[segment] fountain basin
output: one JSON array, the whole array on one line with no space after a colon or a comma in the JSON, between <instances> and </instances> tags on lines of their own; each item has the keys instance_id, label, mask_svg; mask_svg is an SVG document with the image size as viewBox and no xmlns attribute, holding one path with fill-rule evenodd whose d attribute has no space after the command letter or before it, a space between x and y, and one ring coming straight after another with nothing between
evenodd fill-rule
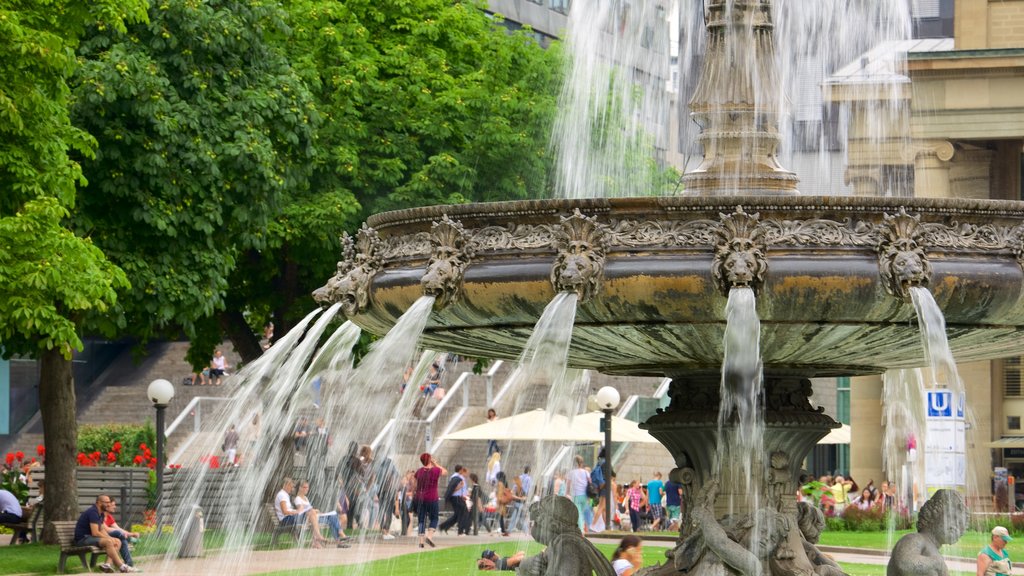
<instances>
[{"instance_id":1,"label":"fountain basin","mask_svg":"<svg viewBox=\"0 0 1024 576\"><path fill-rule=\"evenodd\" d=\"M365 249L358 258L377 263L368 281L368 302L348 316L361 327L378 335L388 331L400 315L424 292L421 283L429 263L438 261L435 224L445 216L459 227L468 257L443 308L432 313L422 343L471 356L517 358L545 306L557 294L552 269L566 250L565 229L585 216L593 229L569 245L591 244L590 260L601 259L601 269L578 308L569 360L572 366L616 373L661 375L696 370L717 370L721 362L728 279L717 273L738 241L753 238L767 267L753 277L762 327L761 353L767 370L820 376L877 373L889 368L921 366L923 357L913 306L892 278L904 255L917 252L925 271L907 276L928 286L945 315L950 344L958 362L1010 356L1024 344L1024 275L1021 257L1024 240L1024 203L954 199L730 196L726 197L665 197L577 200L547 200L428 207L377 214L366 222L381 239L376 249Z\"/></svg>"}]
</instances>

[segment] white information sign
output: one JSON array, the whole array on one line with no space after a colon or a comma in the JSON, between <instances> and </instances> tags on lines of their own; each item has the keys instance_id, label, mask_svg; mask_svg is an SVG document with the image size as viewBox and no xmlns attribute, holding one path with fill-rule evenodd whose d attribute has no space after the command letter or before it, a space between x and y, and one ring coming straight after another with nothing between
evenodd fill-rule
<instances>
[{"instance_id":1,"label":"white information sign","mask_svg":"<svg viewBox=\"0 0 1024 576\"><path fill-rule=\"evenodd\" d=\"M938 389L927 391L926 398L925 483L929 494L940 488L958 488L963 489L966 485L966 433L964 409L965 400L962 394L957 398L951 390Z\"/></svg>"}]
</instances>

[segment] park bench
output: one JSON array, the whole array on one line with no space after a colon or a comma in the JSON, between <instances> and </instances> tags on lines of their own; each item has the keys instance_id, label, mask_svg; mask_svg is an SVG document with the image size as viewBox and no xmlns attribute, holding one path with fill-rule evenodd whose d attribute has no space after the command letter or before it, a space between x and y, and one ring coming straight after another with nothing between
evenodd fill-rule
<instances>
[{"instance_id":1,"label":"park bench","mask_svg":"<svg viewBox=\"0 0 1024 576\"><path fill-rule=\"evenodd\" d=\"M41 502L33 508L29 517L18 523L0 523L0 526L13 530L12 537L10 541L10 545L16 545L18 534L23 531L29 532L30 536L31 542L38 542L39 536L38 526L42 517L43 507Z\"/></svg>"},{"instance_id":2,"label":"park bench","mask_svg":"<svg viewBox=\"0 0 1024 576\"><path fill-rule=\"evenodd\" d=\"M277 541L279 536L286 533L292 536L297 542L301 541L302 532L306 525L305 522L287 525L282 524L278 519L273 504L267 503L265 507L266 514L272 528L271 547L276 547Z\"/></svg>"},{"instance_id":3,"label":"park bench","mask_svg":"<svg viewBox=\"0 0 1024 576\"><path fill-rule=\"evenodd\" d=\"M107 554L103 549L95 546L79 546L74 543L74 536L76 521L54 521L53 524L60 548L60 553L58 569L58 574L65 574L66 563L68 556L77 556L81 561L84 568L89 571L96 566L98 556ZM86 557L88 553L90 557L87 564Z\"/></svg>"}]
</instances>

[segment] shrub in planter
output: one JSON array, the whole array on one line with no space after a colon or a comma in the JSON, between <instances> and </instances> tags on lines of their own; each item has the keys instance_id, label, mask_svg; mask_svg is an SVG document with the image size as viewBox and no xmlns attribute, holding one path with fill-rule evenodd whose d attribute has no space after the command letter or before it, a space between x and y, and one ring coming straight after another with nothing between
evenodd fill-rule
<instances>
[{"instance_id":1,"label":"shrub in planter","mask_svg":"<svg viewBox=\"0 0 1024 576\"><path fill-rule=\"evenodd\" d=\"M120 425L84 426L80 431L78 439L79 454L78 463L82 466L97 466L101 465L118 466L152 466L150 462L153 458L149 446L155 445L156 433L151 423L141 425Z\"/></svg>"},{"instance_id":2,"label":"shrub in planter","mask_svg":"<svg viewBox=\"0 0 1024 576\"><path fill-rule=\"evenodd\" d=\"M849 531L879 531L885 529L885 514L883 509L877 506L873 506L863 510L855 505L847 505L843 511L843 518Z\"/></svg>"}]
</instances>

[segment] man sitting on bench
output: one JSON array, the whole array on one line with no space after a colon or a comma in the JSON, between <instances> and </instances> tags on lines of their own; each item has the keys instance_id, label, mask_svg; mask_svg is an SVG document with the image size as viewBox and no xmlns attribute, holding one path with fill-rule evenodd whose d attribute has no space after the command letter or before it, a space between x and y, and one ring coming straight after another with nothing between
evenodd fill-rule
<instances>
[{"instance_id":1,"label":"man sitting on bench","mask_svg":"<svg viewBox=\"0 0 1024 576\"><path fill-rule=\"evenodd\" d=\"M20 524L28 519L31 513L31 507L23 508L13 493L7 490L0 489L0 524ZM20 543L28 542L28 533L22 529L15 539Z\"/></svg>"},{"instance_id":2,"label":"man sitting on bench","mask_svg":"<svg viewBox=\"0 0 1024 576\"><path fill-rule=\"evenodd\" d=\"M75 546L95 546L103 549L110 562L103 563L99 567L101 571L108 573L114 572L115 568L121 572L135 572L132 567L124 563L119 553L121 542L118 538L113 537L108 534L104 520L106 508L110 505L111 500L109 496L102 494L97 497L95 505L88 508L81 514L75 526L74 539ZM109 563L113 561L114 567Z\"/></svg>"}]
</instances>

